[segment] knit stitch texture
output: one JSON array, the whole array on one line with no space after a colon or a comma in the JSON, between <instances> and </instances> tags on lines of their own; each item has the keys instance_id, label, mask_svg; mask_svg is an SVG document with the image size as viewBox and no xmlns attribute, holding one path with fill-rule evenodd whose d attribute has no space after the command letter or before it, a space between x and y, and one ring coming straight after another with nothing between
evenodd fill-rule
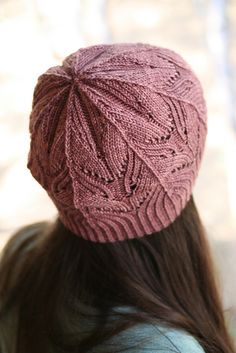
<instances>
[{"instance_id":1,"label":"knit stitch texture","mask_svg":"<svg viewBox=\"0 0 236 353\"><path fill-rule=\"evenodd\" d=\"M62 223L75 234L93 242L112 242L139 237L161 230L173 222L181 212L190 198L202 157L207 133L207 112L201 84L193 71L180 55L171 50L144 43L118 43L94 45L82 48L66 57L61 65L50 68L39 77L34 92L29 127L31 139L27 165L33 176L47 192L57 208Z\"/></svg>"}]
</instances>

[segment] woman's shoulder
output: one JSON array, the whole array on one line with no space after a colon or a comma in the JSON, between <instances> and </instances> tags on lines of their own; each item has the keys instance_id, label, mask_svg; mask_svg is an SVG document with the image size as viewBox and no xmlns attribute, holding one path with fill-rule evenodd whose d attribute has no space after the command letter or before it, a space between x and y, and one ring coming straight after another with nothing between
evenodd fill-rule
<instances>
[{"instance_id":1,"label":"woman's shoulder","mask_svg":"<svg viewBox=\"0 0 236 353\"><path fill-rule=\"evenodd\" d=\"M156 352L167 353L206 353L196 338L183 329L172 328L167 323L141 322L121 332L112 339L112 347L120 347L121 343L125 348L128 353L152 353ZM118 306L114 308L114 312L139 312L138 308L127 306Z\"/></svg>"},{"instance_id":2,"label":"woman's shoulder","mask_svg":"<svg viewBox=\"0 0 236 353\"><path fill-rule=\"evenodd\" d=\"M128 353L152 353L156 352L167 353L204 353L204 350L195 337L194 337L187 332L181 329L172 328L166 324L160 323L142 322L130 327L113 336L105 343L105 347L96 348L95 353L104 352L104 348L109 351L113 351L121 349ZM116 314L122 313L139 312L140 309L132 306L126 306L115 306L112 311L109 317L109 323L112 327L114 322L117 318ZM85 314L97 313L95 308L84 303L80 302L80 310ZM87 330L90 326L92 329L90 318L85 325ZM93 320L92 324L94 324Z\"/></svg>"},{"instance_id":3,"label":"woman's shoulder","mask_svg":"<svg viewBox=\"0 0 236 353\"><path fill-rule=\"evenodd\" d=\"M163 343L164 341L167 346L168 344L171 351L175 351L179 353L204 353L204 350L200 344L195 337L194 337L185 331L180 329L176 329L158 325L154 325L153 328L154 331L157 332L157 336L162 337Z\"/></svg>"},{"instance_id":4,"label":"woman's shoulder","mask_svg":"<svg viewBox=\"0 0 236 353\"><path fill-rule=\"evenodd\" d=\"M204 350L195 337L194 337L185 331L180 329L175 329L164 325L144 323L143 324L139 324L123 332L123 339L127 341L127 345L130 347L134 347L127 351L130 353L141 353L145 352L150 353L158 352L165 353L204 353Z\"/></svg>"}]
</instances>

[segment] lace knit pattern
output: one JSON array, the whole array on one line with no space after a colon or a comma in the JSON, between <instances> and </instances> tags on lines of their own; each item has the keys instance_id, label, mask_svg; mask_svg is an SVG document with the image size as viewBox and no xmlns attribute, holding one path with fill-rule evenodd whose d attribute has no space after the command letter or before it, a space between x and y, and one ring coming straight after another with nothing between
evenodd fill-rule
<instances>
[{"instance_id":1,"label":"lace knit pattern","mask_svg":"<svg viewBox=\"0 0 236 353\"><path fill-rule=\"evenodd\" d=\"M52 67L39 77L34 92L29 125L31 140L27 166L34 177L48 193L58 210L61 221L75 234L93 242L112 242L139 237L161 230L173 222L183 209L190 197L202 157L207 131L207 113L201 85L197 77L181 56L171 50L143 43L118 43L116 44L100 44L82 48L65 58L61 66Z\"/></svg>"}]
</instances>

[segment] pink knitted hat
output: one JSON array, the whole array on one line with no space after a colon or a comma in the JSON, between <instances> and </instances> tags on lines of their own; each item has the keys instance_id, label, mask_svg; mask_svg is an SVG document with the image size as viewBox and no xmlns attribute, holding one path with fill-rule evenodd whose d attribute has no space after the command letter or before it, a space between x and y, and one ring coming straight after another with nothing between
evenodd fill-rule
<instances>
[{"instance_id":1,"label":"pink knitted hat","mask_svg":"<svg viewBox=\"0 0 236 353\"><path fill-rule=\"evenodd\" d=\"M47 192L58 210L60 219L67 228L77 235L93 242L112 242L143 236L163 229L175 220L185 206L191 195L193 185L197 176L204 148L207 131L207 118L205 101L200 83L188 64L176 53L168 49L142 43L121 43L117 44L101 44L82 48L65 58L61 66L52 67L39 77L34 92L29 128L31 135L31 142L27 165L33 176Z\"/></svg>"}]
</instances>

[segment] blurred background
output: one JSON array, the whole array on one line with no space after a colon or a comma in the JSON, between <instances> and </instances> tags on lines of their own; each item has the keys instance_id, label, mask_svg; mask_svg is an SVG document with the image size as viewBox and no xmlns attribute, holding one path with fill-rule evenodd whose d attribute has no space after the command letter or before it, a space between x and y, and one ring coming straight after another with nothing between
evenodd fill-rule
<instances>
[{"instance_id":1,"label":"blurred background","mask_svg":"<svg viewBox=\"0 0 236 353\"><path fill-rule=\"evenodd\" d=\"M0 250L12 233L21 226L36 221L50 219L56 215L56 210L45 192L32 177L26 166L29 147L28 123L33 91L38 76L51 66L59 65L63 58L81 47L99 43L124 42L143 42L166 47L175 50L187 60L197 74L203 86L208 107L209 127L205 154L199 176L194 188L194 195L212 247L226 312L230 315L230 332L236 336L236 138L236 0L84 0L0 0L0 41L1 45L0 62L0 220Z\"/></svg>"}]
</instances>

